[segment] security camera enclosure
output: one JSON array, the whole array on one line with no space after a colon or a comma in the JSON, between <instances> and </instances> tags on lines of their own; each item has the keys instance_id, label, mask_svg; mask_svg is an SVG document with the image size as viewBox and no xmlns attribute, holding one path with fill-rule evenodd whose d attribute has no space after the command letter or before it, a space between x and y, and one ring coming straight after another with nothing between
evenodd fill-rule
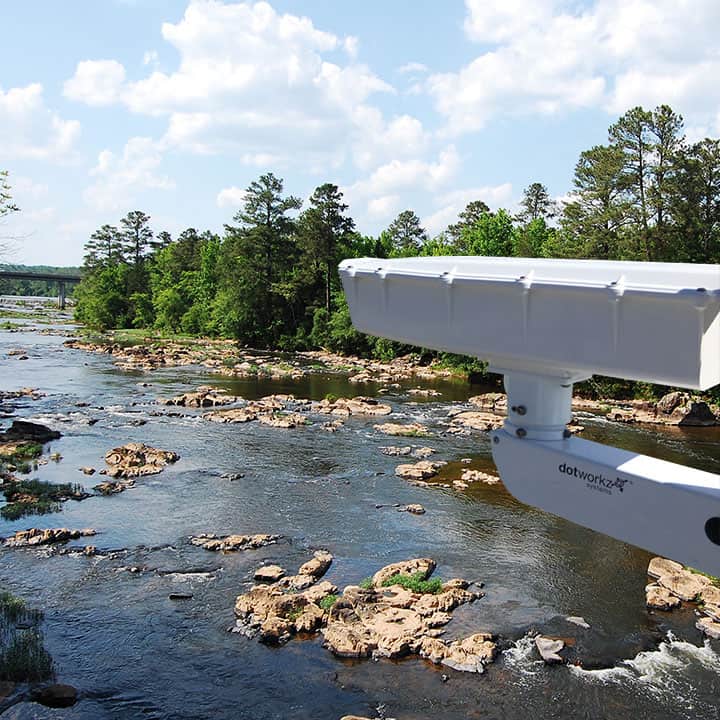
<instances>
[{"instance_id":1,"label":"security camera enclosure","mask_svg":"<svg viewBox=\"0 0 720 720\"><path fill-rule=\"evenodd\" d=\"M368 258L344 260L339 267L353 322L357 330L403 342L482 358L499 368L570 377L597 374L703 390L720 383L720 265L470 257L431 257L387 260Z\"/></svg>"}]
</instances>

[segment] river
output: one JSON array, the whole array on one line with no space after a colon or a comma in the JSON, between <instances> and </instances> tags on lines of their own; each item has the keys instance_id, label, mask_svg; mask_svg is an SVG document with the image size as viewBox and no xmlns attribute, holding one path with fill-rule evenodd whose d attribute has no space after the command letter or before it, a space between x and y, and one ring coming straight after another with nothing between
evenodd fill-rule
<instances>
[{"instance_id":1,"label":"river","mask_svg":"<svg viewBox=\"0 0 720 720\"><path fill-rule=\"evenodd\" d=\"M80 466L102 467L106 451L133 440L180 453L181 460L122 494L66 502L61 513L0 522L0 537L27 527L97 528L93 543L102 551L117 549L117 555L92 557L35 550L0 550L0 585L45 611L44 636L60 681L77 687L81 698L75 706L46 716L68 718L152 718L335 719L347 714L402 720L446 718L624 718L719 718L720 643L701 640L692 606L670 613L649 613L644 605L648 553L518 503L500 486L471 485L469 491L416 487L393 475L399 460L379 453L379 446L409 443L374 433L375 418L350 417L337 433L324 432L318 423L289 430L254 424L226 425L207 422L191 411L174 417L155 401L209 383L250 399L278 392L311 398L371 394L378 388L352 385L341 374L317 373L297 381L231 381L194 366L142 373L117 370L111 357L63 347L65 336L21 329L0 331L0 391L29 386L46 393L41 399L17 401L16 416L47 424L64 434L48 448L63 458L40 468L33 478L95 485L99 479L81 474ZM440 577L483 581L485 598L456 610L445 637L462 637L481 630L498 634L502 651L483 675L460 673L419 659L346 661L323 649L320 636L271 647L227 630L232 626L235 596L251 587L253 571L264 561L295 569L320 547L329 550L335 558L326 578L341 587L361 580L388 563L414 557L433 557ZM491 462L487 435L441 436L449 405L480 392L469 384L447 381L404 384L382 398L394 407L390 419L424 422L434 433L427 441L453 469L461 458L471 458L470 468L489 469ZM584 437L720 473L720 428L668 429L616 425L586 413ZM187 537L201 533L280 533L281 542L258 550L217 555L189 544ZM546 667L537 657L531 638L536 631L572 636L582 647L586 670L571 666ZM393 503L421 503L428 511L421 517L395 511ZM440 398L419 399L406 391L417 385L440 390ZM563 619L581 615L591 628L585 632ZM169 600L170 592L193 593L186 601ZM27 717L16 708L1 717ZM18 347L28 358L7 355ZM231 482L222 473L243 473ZM31 320L11 320L42 329Z\"/></svg>"}]
</instances>

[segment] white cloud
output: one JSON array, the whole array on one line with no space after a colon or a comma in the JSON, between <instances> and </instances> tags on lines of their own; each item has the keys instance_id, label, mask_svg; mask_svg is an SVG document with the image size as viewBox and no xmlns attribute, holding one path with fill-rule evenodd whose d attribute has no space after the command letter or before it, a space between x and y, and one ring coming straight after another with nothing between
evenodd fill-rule
<instances>
[{"instance_id":1,"label":"white cloud","mask_svg":"<svg viewBox=\"0 0 720 720\"><path fill-rule=\"evenodd\" d=\"M459 214L471 202L479 200L484 201L492 210L503 206L507 207L512 201L512 186L509 182L501 185L462 189L450 192L439 197L437 201L438 208L422 220L423 225L431 235L443 231L451 224L457 222Z\"/></svg>"},{"instance_id":2,"label":"white cloud","mask_svg":"<svg viewBox=\"0 0 720 720\"><path fill-rule=\"evenodd\" d=\"M401 74L416 74L425 73L429 70L427 66L421 63L417 62L409 62L398 68L397 72Z\"/></svg>"},{"instance_id":3,"label":"white cloud","mask_svg":"<svg viewBox=\"0 0 720 720\"><path fill-rule=\"evenodd\" d=\"M47 184L43 183L38 183L26 176L13 176L9 179L11 185L13 199L20 205L22 205L23 199L26 198L38 199L46 197L49 189Z\"/></svg>"},{"instance_id":4,"label":"white cloud","mask_svg":"<svg viewBox=\"0 0 720 720\"><path fill-rule=\"evenodd\" d=\"M352 60L356 59L358 55L359 49L359 41L357 37L353 36L347 36L343 42L343 47L345 51Z\"/></svg>"},{"instance_id":5,"label":"white cloud","mask_svg":"<svg viewBox=\"0 0 720 720\"><path fill-rule=\"evenodd\" d=\"M407 114L396 116L387 121L378 109L360 105L353 114L354 123L359 130L354 137L352 152L356 165L364 171L387 160L387 158L404 159L422 156L430 144L430 135L425 131L421 122L416 118Z\"/></svg>"},{"instance_id":6,"label":"white cloud","mask_svg":"<svg viewBox=\"0 0 720 720\"><path fill-rule=\"evenodd\" d=\"M225 207L238 208L242 206L245 200L246 195L246 191L236 186L233 186L222 189L218 194L216 200L217 206L223 208Z\"/></svg>"},{"instance_id":7,"label":"white cloud","mask_svg":"<svg viewBox=\"0 0 720 720\"><path fill-rule=\"evenodd\" d=\"M372 198L367 205L367 212L369 217L376 219L386 219L396 214L400 208L401 199L399 195L395 194Z\"/></svg>"},{"instance_id":8,"label":"white cloud","mask_svg":"<svg viewBox=\"0 0 720 720\"><path fill-rule=\"evenodd\" d=\"M65 85L66 96L94 105L119 103L136 113L168 118L168 130L159 145L197 153L234 154L238 157L280 156L293 163L314 166L322 155L331 163L340 148L349 153L369 135L359 119L370 97L377 93L393 93L393 88L356 59L359 41L353 35L342 38L316 28L309 18L277 13L268 3L225 3L214 0L191 0L179 22L162 24L162 36L179 55L179 65L174 72L153 71L138 81L127 81L124 67L115 61L82 61ZM324 54L344 49L347 63L330 62Z\"/></svg>"},{"instance_id":9,"label":"white cloud","mask_svg":"<svg viewBox=\"0 0 720 720\"><path fill-rule=\"evenodd\" d=\"M440 152L434 162L419 159L393 160L375 169L368 177L342 189L351 208L351 212L361 216L366 214L374 220L388 220L401 205L403 195L411 193L434 193L443 188L453 181L460 167L460 159L455 147L451 145Z\"/></svg>"},{"instance_id":10,"label":"white cloud","mask_svg":"<svg viewBox=\"0 0 720 720\"><path fill-rule=\"evenodd\" d=\"M64 83L63 94L69 99L81 101L92 106L100 106L111 105L120 99L125 81L125 70L122 64L114 60L86 60L78 63L74 76Z\"/></svg>"},{"instance_id":11,"label":"white cloud","mask_svg":"<svg viewBox=\"0 0 720 720\"><path fill-rule=\"evenodd\" d=\"M168 177L157 173L162 157L156 145L149 137L134 137L127 142L121 155L117 155L108 150L102 151L98 156L97 165L89 172L96 180L85 190L84 200L97 211L106 211L124 209L135 197L139 190L169 190L175 187L174 182Z\"/></svg>"},{"instance_id":12,"label":"white cloud","mask_svg":"<svg viewBox=\"0 0 720 720\"><path fill-rule=\"evenodd\" d=\"M70 157L80 132L80 123L73 120L64 120L55 112L45 106L42 85L37 82L23 87L11 88L5 92L0 88L0 156L6 158L24 158L60 160Z\"/></svg>"},{"instance_id":13,"label":"white cloud","mask_svg":"<svg viewBox=\"0 0 720 720\"><path fill-rule=\"evenodd\" d=\"M707 123L720 107L720 58L716 51L716 35L720 22L720 4L715 0L696 0L690 5L672 0L596 0L588 4L565 0L505 0L502 4L481 0L466 0L467 15L464 27L469 38L489 47L457 72L430 75L423 88L433 97L437 109L446 118L449 134L479 130L493 115L531 113L550 114L582 107L600 108L617 115L638 104L650 107L669 102L696 122Z\"/></svg>"},{"instance_id":14,"label":"white cloud","mask_svg":"<svg viewBox=\"0 0 720 720\"><path fill-rule=\"evenodd\" d=\"M156 66L159 61L159 53L155 50L149 50L144 53L143 58L143 65L151 65Z\"/></svg>"}]
</instances>

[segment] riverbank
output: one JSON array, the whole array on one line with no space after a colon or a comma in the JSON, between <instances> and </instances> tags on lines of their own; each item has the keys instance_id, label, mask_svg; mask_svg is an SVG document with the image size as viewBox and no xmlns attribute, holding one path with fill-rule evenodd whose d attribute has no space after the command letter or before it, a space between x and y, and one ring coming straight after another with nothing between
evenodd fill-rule
<instances>
[{"instance_id":1,"label":"riverbank","mask_svg":"<svg viewBox=\"0 0 720 720\"><path fill-rule=\"evenodd\" d=\"M29 388L3 400L6 414L63 432L42 451L62 456L30 473L49 483L79 482L92 497L64 504L60 512L0 523L2 538L27 529L94 529L94 536L1 550L0 583L46 610L43 631L60 682L78 689L78 701L69 717L247 718L436 717L439 709L451 720L500 711L508 718L612 717L622 713L642 718L713 718L718 668L717 641L704 642L692 602L684 602L672 612L646 609L648 554L523 506L510 497L493 473L485 425L502 420L502 396L447 376L352 383L350 378L368 368L329 369L319 358L266 355L269 366L284 361L306 370L301 377L229 376L201 363L161 364L151 370L116 367L114 355L66 347L61 337L29 332L0 334L5 392ZM584 436L708 469L720 470L720 440L715 427L668 427L610 422L601 408L577 408ZM152 474L138 474L133 485L108 495L94 492L100 470L149 466L147 447L179 456ZM383 568L412 560L430 560L437 567L414 587L362 586ZM561 668L546 667L536 637L563 643ZM423 590L454 588L479 596L445 611L443 594ZM397 425L407 435L388 435L376 426ZM453 668L452 663L484 670L482 675ZM345 652L372 656L362 660L341 657ZM100 480L125 483L132 479L118 476ZM600 682L606 703L595 703ZM374 378L395 368L371 369ZM398 468L423 464L407 475ZM8 352L22 348L26 361Z\"/></svg>"}]
</instances>

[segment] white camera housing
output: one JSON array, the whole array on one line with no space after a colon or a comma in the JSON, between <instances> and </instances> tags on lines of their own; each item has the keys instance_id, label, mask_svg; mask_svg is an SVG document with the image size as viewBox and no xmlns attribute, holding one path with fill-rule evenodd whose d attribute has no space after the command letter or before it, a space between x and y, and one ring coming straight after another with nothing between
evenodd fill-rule
<instances>
[{"instance_id":1,"label":"white camera housing","mask_svg":"<svg viewBox=\"0 0 720 720\"><path fill-rule=\"evenodd\" d=\"M354 327L364 332L412 344L488 359L492 370L504 374L509 413L502 429L492 434L493 455L505 485L519 499L606 534L668 556L715 575L720 575L720 476L571 437L566 427L571 418L572 384L596 374L704 390L720 383L720 267L708 265L470 257L387 259L364 258L343 261L339 268Z\"/></svg>"}]
</instances>

